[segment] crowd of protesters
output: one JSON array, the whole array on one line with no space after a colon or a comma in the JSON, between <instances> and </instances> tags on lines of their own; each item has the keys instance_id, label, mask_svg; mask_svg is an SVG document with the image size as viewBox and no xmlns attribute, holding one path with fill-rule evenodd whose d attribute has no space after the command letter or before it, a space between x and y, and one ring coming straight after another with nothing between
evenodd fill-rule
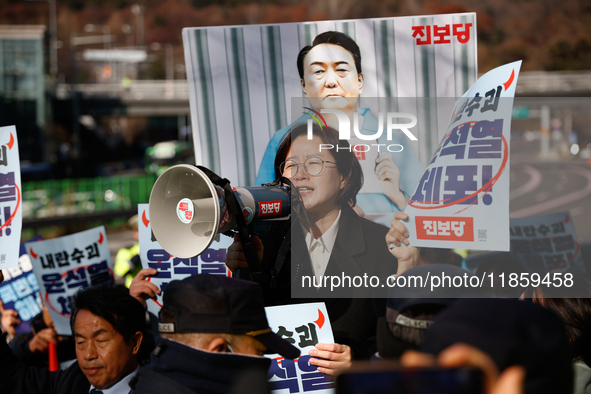
<instances>
[{"instance_id":1,"label":"crowd of protesters","mask_svg":"<svg viewBox=\"0 0 591 394\"><path fill-rule=\"evenodd\" d=\"M466 267L461 257L449 250L410 247L405 222L408 216L397 211L389 228L364 218L364 211L356 203L364 179L360 165L350 148L333 151L318 149L322 145L347 145L333 128L312 126L312 139L306 122L288 127L269 151L274 158L274 178L291 185L296 196L292 221L281 222L252 239L264 272L259 282L201 274L168 283L156 325L150 325L145 302L162 291L147 279L158 271L144 268L130 281L138 267L135 251L121 258L122 274L129 275L126 287L91 287L80 290L74 298L70 337L58 337L47 311L34 318L34 331L26 335L16 333L15 327L20 323L18 314L0 304L2 335L0 342L0 393L62 394L73 393L115 394L140 393L268 393L267 374L271 361L262 354L269 351L290 360L300 357L300 351L270 329L264 307L320 301L326 304L335 343L317 343L308 360L321 374L337 377L336 391L349 392L339 381L339 377L357 373L358 362L367 362L377 370L387 364L393 372L406 368L424 369L472 368L481 372L483 394L591 393L591 284L579 277L577 297L562 298L555 288L540 286L507 293L495 293L492 288L440 286L435 289L383 286L393 281L451 275L469 280L479 275ZM363 85L359 47L343 33L330 32L319 35L297 58L303 89L315 108L355 104ZM406 203L404 187L400 187L400 164L390 156L377 163L376 174L385 188L382 196L363 196L364 202L381 200L402 209ZM324 276L369 274L382 286L329 289L322 285ZM226 266L233 271L250 266L237 236L226 254ZM46 364L50 347L57 346L57 359L65 368L50 372ZM500 257L483 272L502 270L507 261ZM304 286L306 276L312 285ZM508 269L517 268L513 260Z\"/></svg>"},{"instance_id":2,"label":"crowd of protesters","mask_svg":"<svg viewBox=\"0 0 591 394\"><path fill-rule=\"evenodd\" d=\"M153 393L165 391L175 393L211 393L270 392L266 379L270 360L262 355L268 351L293 359L300 356L300 351L271 331L267 321L263 288L254 282L206 274L195 275L170 283L164 293L163 307L158 317L158 332L153 332L146 318L146 299L161 291L145 278L157 273L148 268L135 277L130 290L123 287L93 287L83 289L76 294L71 322L72 337L58 337L47 312L37 317L39 330L28 335L13 333L19 319L12 310L2 310L3 339L0 343L0 393ZM591 338L591 298L559 298L555 289L542 287L530 288L518 299L488 297L475 293L467 294L453 287L441 287L428 298L411 288L391 288L382 312L376 312L375 335L366 339L361 355L345 344L318 344L309 361L327 375L354 373L358 361L367 360L378 365L386 360L391 363L391 370L404 369L473 367L483 372L483 393L591 393ZM475 275L471 271L449 264L418 264L399 275L407 277L433 275L444 271L454 275ZM47 348L49 343L58 344L60 362L73 359L65 369L49 372L47 365ZM585 285L591 297L591 285Z\"/></svg>"}]
</instances>

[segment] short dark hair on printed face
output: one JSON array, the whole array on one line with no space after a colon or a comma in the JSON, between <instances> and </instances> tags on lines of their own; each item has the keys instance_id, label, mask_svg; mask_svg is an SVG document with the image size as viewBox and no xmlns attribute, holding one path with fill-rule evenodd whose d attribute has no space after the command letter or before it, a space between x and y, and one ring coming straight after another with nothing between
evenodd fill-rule
<instances>
[{"instance_id":1,"label":"short dark hair on printed face","mask_svg":"<svg viewBox=\"0 0 591 394\"><path fill-rule=\"evenodd\" d=\"M128 289L116 287L114 288L103 286L98 287L94 286L80 289L74 296L74 310L70 319L70 324L73 335L74 333L75 321L79 310L87 310L94 315L99 317L109 322L117 332L121 334L127 343L138 331L143 333L145 326L145 312L141 303L130 295Z\"/></svg>"},{"instance_id":2,"label":"short dark hair on printed face","mask_svg":"<svg viewBox=\"0 0 591 394\"><path fill-rule=\"evenodd\" d=\"M339 140L339 136L337 131L330 127L325 127L321 128L317 124L313 124L312 129L314 135L320 137L323 143L332 145L335 149L330 150L335 160L339 172L345 179L345 187L340 191L336 201L338 205L351 204L353 207L356 203L356 197L363 184L363 175L361 167L355 155L351 150L347 140ZM299 124L292 127L289 132L285 135L278 149L274 162L276 179L282 176L280 167L285 160L291 147L292 141L298 137L307 135L307 124ZM335 148L339 146L338 152Z\"/></svg>"},{"instance_id":3,"label":"short dark hair on printed face","mask_svg":"<svg viewBox=\"0 0 591 394\"><path fill-rule=\"evenodd\" d=\"M301 49L298 55L297 62L298 71L301 79L303 79L304 75L303 63L305 57L313 47L323 44L331 44L340 46L350 52L353 57L358 75L362 73L361 62L361 55L359 47L353 39L344 33L333 31L327 31L316 36L312 45L308 45Z\"/></svg>"}]
</instances>

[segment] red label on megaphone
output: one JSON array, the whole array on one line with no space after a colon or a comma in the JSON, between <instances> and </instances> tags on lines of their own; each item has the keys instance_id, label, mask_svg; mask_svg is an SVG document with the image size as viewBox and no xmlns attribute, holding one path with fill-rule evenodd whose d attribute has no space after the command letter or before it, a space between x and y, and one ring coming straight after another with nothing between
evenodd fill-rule
<instances>
[{"instance_id":1,"label":"red label on megaphone","mask_svg":"<svg viewBox=\"0 0 591 394\"><path fill-rule=\"evenodd\" d=\"M274 216L280 214L282 209L282 202L279 200L275 201L270 201L260 202L258 203L259 207L259 212L258 216L260 217L269 216Z\"/></svg>"},{"instance_id":2,"label":"red label on megaphone","mask_svg":"<svg viewBox=\"0 0 591 394\"><path fill-rule=\"evenodd\" d=\"M180 200L177 206L177 214L179 218L182 222L186 224L190 223L193 217L194 212L194 208L193 203L190 199L186 198L182 198L184 199Z\"/></svg>"}]
</instances>

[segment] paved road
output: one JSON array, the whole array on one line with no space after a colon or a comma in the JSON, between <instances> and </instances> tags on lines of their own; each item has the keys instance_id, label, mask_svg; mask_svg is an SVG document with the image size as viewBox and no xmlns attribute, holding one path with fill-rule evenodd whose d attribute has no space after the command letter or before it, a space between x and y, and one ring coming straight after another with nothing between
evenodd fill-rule
<instances>
[{"instance_id":1,"label":"paved road","mask_svg":"<svg viewBox=\"0 0 591 394\"><path fill-rule=\"evenodd\" d=\"M540 142L536 140L529 142L521 140L512 140L511 155L511 178L510 211L511 217L520 217L565 211L570 211L574 222L579 242L591 242L591 169L585 160L568 158L548 160L540 160L538 153Z\"/></svg>"}]
</instances>

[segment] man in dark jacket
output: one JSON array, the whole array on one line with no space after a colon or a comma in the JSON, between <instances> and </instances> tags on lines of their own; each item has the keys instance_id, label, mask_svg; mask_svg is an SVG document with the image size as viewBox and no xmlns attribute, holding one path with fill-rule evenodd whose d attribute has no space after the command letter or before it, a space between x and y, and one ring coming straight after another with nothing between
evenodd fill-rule
<instances>
[{"instance_id":1,"label":"man in dark jacket","mask_svg":"<svg viewBox=\"0 0 591 394\"><path fill-rule=\"evenodd\" d=\"M54 394L87 393L91 391L96 394L108 389L108 394L127 394L130 389L128 383L138 369L137 355L142 342L145 323L145 315L142 305L127 293L126 289L99 287L81 289L74 297L74 309L70 322L73 335L75 339L77 361L64 371L49 372L47 368L28 367L17 361L4 339L0 339L0 393Z\"/></svg>"},{"instance_id":2,"label":"man in dark jacket","mask_svg":"<svg viewBox=\"0 0 591 394\"><path fill-rule=\"evenodd\" d=\"M264 352L277 353L292 360L300 355L299 350L272 332L266 317L261 288L255 283L216 275L200 274L170 282L163 294L163 306L159 314L159 330L162 337L157 340L157 346L152 355L151 363L144 367L131 384L134 388L133 393L149 394L166 392L167 394L186 393L214 394L229 393L235 388L240 392L267 393L266 378L271 360L262 356ZM235 387L246 380L258 382L247 387ZM134 282L131 286L131 293L134 294Z\"/></svg>"}]
</instances>

